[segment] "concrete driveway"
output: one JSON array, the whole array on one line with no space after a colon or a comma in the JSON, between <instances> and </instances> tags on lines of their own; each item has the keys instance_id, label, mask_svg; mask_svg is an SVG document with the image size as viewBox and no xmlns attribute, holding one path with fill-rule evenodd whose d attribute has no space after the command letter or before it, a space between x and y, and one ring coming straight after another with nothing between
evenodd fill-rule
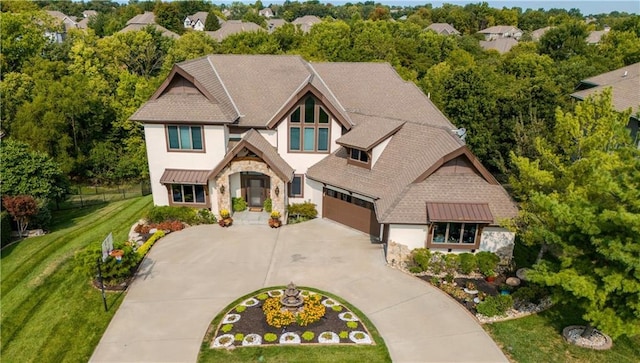
<instances>
[{"instance_id":1,"label":"concrete driveway","mask_svg":"<svg viewBox=\"0 0 640 363\"><path fill-rule=\"evenodd\" d=\"M305 223L274 229L259 225L247 225L222 228L216 225L198 226L168 235L156 244L145 260L139 273L93 354L91 362L195 362L208 325L219 312L238 297L267 286L285 285L292 281L298 285L315 287L342 297L365 313L383 336L394 362L508 362L502 352L468 312L445 294L427 283L386 266L382 246L370 243L368 236L328 220L317 219Z\"/></svg>"}]
</instances>

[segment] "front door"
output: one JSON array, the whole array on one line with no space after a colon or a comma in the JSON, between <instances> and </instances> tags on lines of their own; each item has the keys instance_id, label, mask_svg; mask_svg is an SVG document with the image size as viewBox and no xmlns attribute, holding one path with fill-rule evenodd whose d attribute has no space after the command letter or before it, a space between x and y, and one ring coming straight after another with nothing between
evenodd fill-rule
<instances>
[{"instance_id":1,"label":"front door","mask_svg":"<svg viewBox=\"0 0 640 363\"><path fill-rule=\"evenodd\" d=\"M264 202L264 196L265 180L262 178L252 178L248 180L247 196L249 207L262 207Z\"/></svg>"}]
</instances>

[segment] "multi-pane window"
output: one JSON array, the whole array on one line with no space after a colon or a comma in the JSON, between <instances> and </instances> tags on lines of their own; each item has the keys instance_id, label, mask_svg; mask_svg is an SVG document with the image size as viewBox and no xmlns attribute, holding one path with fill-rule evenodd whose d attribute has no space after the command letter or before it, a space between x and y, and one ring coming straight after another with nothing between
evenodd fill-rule
<instances>
[{"instance_id":1,"label":"multi-pane window","mask_svg":"<svg viewBox=\"0 0 640 363\"><path fill-rule=\"evenodd\" d=\"M478 224L470 223L439 222L433 224L432 242L437 243L456 244L454 243L474 244L477 238Z\"/></svg>"},{"instance_id":2,"label":"multi-pane window","mask_svg":"<svg viewBox=\"0 0 640 363\"><path fill-rule=\"evenodd\" d=\"M368 163L369 159L367 152L360 150L352 148L350 153L350 157L352 160L359 161L364 163Z\"/></svg>"},{"instance_id":3,"label":"multi-pane window","mask_svg":"<svg viewBox=\"0 0 640 363\"><path fill-rule=\"evenodd\" d=\"M293 179L292 180L290 184L289 182L289 197L303 197L303 193L304 177L303 175L294 175Z\"/></svg>"},{"instance_id":4,"label":"multi-pane window","mask_svg":"<svg viewBox=\"0 0 640 363\"><path fill-rule=\"evenodd\" d=\"M167 126L169 150L203 150L203 143L202 126L184 126Z\"/></svg>"},{"instance_id":5,"label":"multi-pane window","mask_svg":"<svg viewBox=\"0 0 640 363\"><path fill-rule=\"evenodd\" d=\"M316 101L313 97L309 96L304 101L302 105L297 106L289 118L289 151L316 152L329 152L330 127L329 116L325 110Z\"/></svg>"},{"instance_id":6,"label":"multi-pane window","mask_svg":"<svg viewBox=\"0 0 640 363\"><path fill-rule=\"evenodd\" d=\"M171 186L172 194L172 199L174 203L206 203L205 186L203 185L192 185L174 184Z\"/></svg>"}]
</instances>

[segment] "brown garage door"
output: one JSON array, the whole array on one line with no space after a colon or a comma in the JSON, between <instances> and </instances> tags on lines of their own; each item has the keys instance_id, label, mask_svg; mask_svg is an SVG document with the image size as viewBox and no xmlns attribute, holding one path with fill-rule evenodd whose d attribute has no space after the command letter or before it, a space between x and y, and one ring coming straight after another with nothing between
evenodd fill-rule
<instances>
[{"instance_id":1,"label":"brown garage door","mask_svg":"<svg viewBox=\"0 0 640 363\"><path fill-rule=\"evenodd\" d=\"M374 236L379 238L380 232L380 225L376 218L372 203L333 190L325 189L323 199L323 217L330 219Z\"/></svg>"}]
</instances>

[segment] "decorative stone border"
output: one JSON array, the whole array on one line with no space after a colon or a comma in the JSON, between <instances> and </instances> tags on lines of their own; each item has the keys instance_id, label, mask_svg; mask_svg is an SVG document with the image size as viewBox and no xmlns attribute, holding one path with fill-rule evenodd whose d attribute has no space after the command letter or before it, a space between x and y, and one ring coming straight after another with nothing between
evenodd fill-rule
<instances>
[{"instance_id":1,"label":"decorative stone border","mask_svg":"<svg viewBox=\"0 0 640 363\"><path fill-rule=\"evenodd\" d=\"M299 335L295 333L291 332L286 332L280 336L279 341L280 344L299 344L301 343L301 339Z\"/></svg>"},{"instance_id":2,"label":"decorative stone border","mask_svg":"<svg viewBox=\"0 0 640 363\"><path fill-rule=\"evenodd\" d=\"M235 337L231 334L223 334L225 335L218 336L213 342L212 347L214 348L227 347L231 346L234 342ZM222 343L221 340L226 340L226 342Z\"/></svg>"},{"instance_id":3,"label":"decorative stone border","mask_svg":"<svg viewBox=\"0 0 640 363\"><path fill-rule=\"evenodd\" d=\"M251 307L257 305L259 302L260 301L255 298L250 298L241 303L241 305L248 306L246 307Z\"/></svg>"},{"instance_id":4,"label":"decorative stone border","mask_svg":"<svg viewBox=\"0 0 640 363\"><path fill-rule=\"evenodd\" d=\"M267 293L269 297L282 297L283 295L283 291L281 290L270 290L272 291L268 291Z\"/></svg>"},{"instance_id":5,"label":"decorative stone border","mask_svg":"<svg viewBox=\"0 0 640 363\"><path fill-rule=\"evenodd\" d=\"M334 306L339 306L340 304L334 300L329 298L328 298L324 300L323 299L322 304L326 307L331 308Z\"/></svg>"},{"instance_id":6,"label":"decorative stone border","mask_svg":"<svg viewBox=\"0 0 640 363\"><path fill-rule=\"evenodd\" d=\"M257 334L247 334L249 335L245 336L242 342L242 346L252 346L261 345L262 343L262 339L261 335Z\"/></svg>"},{"instance_id":7,"label":"decorative stone border","mask_svg":"<svg viewBox=\"0 0 640 363\"><path fill-rule=\"evenodd\" d=\"M340 343L340 339L338 335L338 334L328 331L326 332L322 332L318 337L318 342L322 344L336 344ZM325 335L331 335L331 337L329 338L325 337Z\"/></svg>"},{"instance_id":8,"label":"decorative stone border","mask_svg":"<svg viewBox=\"0 0 640 363\"><path fill-rule=\"evenodd\" d=\"M222 324L225 324L234 323L240 320L241 316L242 315L236 314L229 314L225 316L222 322Z\"/></svg>"},{"instance_id":9,"label":"decorative stone border","mask_svg":"<svg viewBox=\"0 0 640 363\"><path fill-rule=\"evenodd\" d=\"M371 344L372 342L370 336L366 333L362 331L351 331L349 334L349 339L355 343L358 344ZM359 339L355 336L361 334L365 335L364 336L364 337L360 339Z\"/></svg>"},{"instance_id":10,"label":"decorative stone border","mask_svg":"<svg viewBox=\"0 0 640 363\"><path fill-rule=\"evenodd\" d=\"M351 312L347 311L347 312L340 313L338 316L340 320L347 321L359 321L358 317L354 314ZM346 316L349 315L349 317Z\"/></svg>"},{"instance_id":11,"label":"decorative stone border","mask_svg":"<svg viewBox=\"0 0 640 363\"><path fill-rule=\"evenodd\" d=\"M586 326L571 325L564 328L562 334L563 338L569 343L582 347L597 350L607 350L611 348L613 344L611 338L607 335L595 329L594 329L590 338L584 338L581 336Z\"/></svg>"}]
</instances>

